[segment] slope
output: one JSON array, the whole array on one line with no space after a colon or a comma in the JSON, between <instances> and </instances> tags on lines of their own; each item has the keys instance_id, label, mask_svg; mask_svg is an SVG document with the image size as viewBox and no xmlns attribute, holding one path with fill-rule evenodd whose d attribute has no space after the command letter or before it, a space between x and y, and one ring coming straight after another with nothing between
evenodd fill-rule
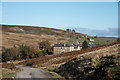
<instances>
[{"instance_id":1,"label":"slope","mask_svg":"<svg viewBox=\"0 0 120 80\"><path fill-rule=\"evenodd\" d=\"M120 43L118 44L113 45L106 47L90 52L85 52L87 53L77 55L77 56L66 63L58 68L57 70L56 68L56 72L68 80L89 80L87 79L94 80L116 80L120 79L119 74L120 76Z\"/></svg>"},{"instance_id":2,"label":"slope","mask_svg":"<svg viewBox=\"0 0 120 80\"><path fill-rule=\"evenodd\" d=\"M2 26L2 39L3 43L2 41L3 45L2 43L3 46L8 48L13 46L16 45L18 46L22 44L26 44L26 45L34 47L38 47L38 42L42 41L43 40L49 40L51 43L52 44L56 43L56 38L63 38L64 40L64 42L68 40L72 37L81 36L85 36L85 35L80 33L70 32L62 30L51 28L40 27L32 26L27 26L13 25L0 25L1 26Z\"/></svg>"}]
</instances>

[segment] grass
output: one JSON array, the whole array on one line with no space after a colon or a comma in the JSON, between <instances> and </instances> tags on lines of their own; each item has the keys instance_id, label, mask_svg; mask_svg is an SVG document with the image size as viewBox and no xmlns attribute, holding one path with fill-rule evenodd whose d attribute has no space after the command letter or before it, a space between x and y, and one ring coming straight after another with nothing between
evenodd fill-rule
<instances>
[{"instance_id":1,"label":"grass","mask_svg":"<svg viewBox=\"0 0 120 80\"><path fill-rule=\"evenodd\" d=\"M24 61L26 60L22 60L20 61L14 61L13 63L16 65L24 65Z\"/></svg>"},{"instance_id":2,"label":"grass","mask_svg":"<svg viewBox=\"0 0 120 80\"><path fill-rule=\"evenodd\" d=\"M2 32L3 39L2 37L3 41L3 46L7 48L9 48L15 45L18 46L21 44L25 44L29 46L34 46L32 47L38 48L38 44L39 42L44 40L48 40L50 41L52 45L56 43L56 37L62 39L66 39L65 40L60 40L63 41L65 41L66 40L66 42L68 38L69 40L69 36L71 35L75 36L80 35L84 35L80 33L70 33L63 30L56 29L50 28L39 27L25 26L20 26L8 25L4 25L3 24L2 29L3 34ZM17 27L18 31L13 30L16 29ZM22 33L20 29L24 30L23 31Z\"/></svg>"},{"instance_id":3,"label":"grass","mask_svg":"<svg viewBox=\"0 0 120 80\"><path fill-rule=\"evenodd\" d=\"M78 39L72 38L68 41L65 42L68 43L73 43L77 41L81 42L82 43L85 39L88 43L89 42L96 44L102 45L106 44L110 44L116 42L118 40L114 38L105 38L100 37L96 38L91 38L95 40L93 42L89 41L85 38L82 38Z\"/></svg>"},{"instance_id":4,"label":"grass","mask_svg":"<svg viewBox=\"0 0 120 80\"><path fill-rule=\"evenodd\" d=\"M47 56L48 55L37 58L31 59L24 62L26 66L38 67L42 67L46 68L51 71L57 69L66 62L74 58L80 54L82 54L93 51L105 48L111 46L118 44L120 43L112 43L114 44L100 46L89 48L85 50L75 51L69 52L62 54Z\"/></svg>"},{"instance_id":5,"label":"grass","mask_svg":"<svg viewBox=\"0 0 120 80\"><path fill-rule=\"evenodd\" d=\"M112 43L118 40L114 38L94 38L95 41L92 43L101 45L108 44Z\"/></svg>"},{"instance_id":6,"label":"grass","mask_svg":"<svg viewBox=\"0 0 120 80\"><path fill-rule=\"evenodd\" d=\"M65 80L63 77L56 73L48 70L46 67L39 67L37 68L43 69L47 72L51 74L57 78L62 79L60 80Z\"/></svg>"},{"instance_id":7,"label":"grass","mask_svg":"<svg viewBox=\"0 0 120 80\"><path fill-rule=\"evenodd\" d=\"M0 67L0 80L2 77L2 69Z\"/></svg>"},{"instance_id":8,"label":"grass","mask_svg":"<svg viewBox=\"0 0 120 80\"><path fill-rule=\"evenodd\" d=\"M16 73L20 71L22 71L22 69L11 70L11 69L2 68L2 78L14 78Z\"/></svg>"},{"instance_id":9,"label":"grass","mask_svg":"<svg viewBox=\"0 0 120 80\"><path fill-rule=\"evenodd\" d=\"M60 67L61 63L62 65L63 63L58 62L61 61L61 60L69 58L71 56L67 56L65 57L59 57L53 58L45 62L40 64L36 64L31 67L39 68L38 67L42 68L40 69L45 69L49 71L52 71L59 67ZM41 66L42 67L40 67L40 66Z\"/></svg>"},{"instance_id":10,"label":"grass","mask_svg":"<svg viewBox=\"0 0 120 80\"><path fill-rule=\"evenodd\" d=\"M49 73L60 79L65 80L65 79L58 74L54 72L48 71L47 72Z\"/></svg>"},{"instance_id":11,"label":"grass","mask_svg":"<svg viewBox=\"0 0 120 80\"><path fill-rule=\"evenodd\" d=\"M72 38L68 41L65 42L68 43L72 43L77 41L82 42L87 39L85 38L78 39Z\"/></svg>"}]
</instances>

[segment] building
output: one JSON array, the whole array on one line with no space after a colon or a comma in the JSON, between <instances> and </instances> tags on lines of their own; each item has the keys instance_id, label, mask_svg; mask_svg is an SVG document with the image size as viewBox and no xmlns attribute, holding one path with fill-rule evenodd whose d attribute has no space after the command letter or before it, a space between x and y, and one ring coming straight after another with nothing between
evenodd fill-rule
<instances>
[{"instance_id":1,"label":"building","mask_svg":"<svg viewBox=\"0 0 120 80\"><path fill-rule=\"evenodd\" d=\"M94 40L95 39L86 38L90 41L93 42Z\"/></svg>"},{"instance_id":2,"label":"building","mask_svg":"<svg viewBox=\"0 0 120 80\"><path fill-rule=\"evenodd\" d=\"M96 47L98 45L93 44L89 44L87 45L91 48L92 47Z\"/></svg>"},{"instance_id":3,"label":"building","mask_svg":"<svg viewBox=\"0 0 120 80\"><path fill-rule=\"evenodd\" d=\"M60 54L65 52L69 52L77 50L81 50L82 46L82 44L55 44L53 48L53 53L56 54Z\"/></svg>"}]
</instances>

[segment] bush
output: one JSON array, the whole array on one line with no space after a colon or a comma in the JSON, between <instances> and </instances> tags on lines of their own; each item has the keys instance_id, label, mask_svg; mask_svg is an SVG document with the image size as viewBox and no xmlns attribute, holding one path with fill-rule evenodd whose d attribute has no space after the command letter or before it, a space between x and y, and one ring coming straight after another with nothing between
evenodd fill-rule
<instances>
[{"instance_id":1,"label":"bush","mask_svg":"<svg viewBox=\"0 0 120 80\"><path fill-rule=\"evenodd\" d=\"M50 42L46 40L47 41L43 41L37 44L39 44L39 49L42 51L43 55L49 54L53 53L53 52Z\"/></svg>"},{"instance_id":2,"label":"bush","mask_svg":"<svg viewBox=\"0 0 120 80\"><path fill-rule=\"evenodd\" d=\"M84 41L82 45L82 49L84 49L88 48L88 44L87 41Z\"/></svg>"},{"instance_id":3,"label":"bush","mask_svg":"<svg viewBox=\"0 0 120 80\"><path fill-rule=\"evenodd\" d=\"M20 57L23 59L28 59L30 55L30 47L25 45L26 46L22 45L18 48L20 48L20 52L22 56Z\"/></svg>"},{"instance_id":4,"label":"bush","mask_svg":"<svg viewBox=\"0 0 120 80\"><path fill-rule=\"evenodd\" d=\"M2 68L12 69L16 69L15 65L12 63L3 63L2 66Z\"/></svg>"},{"instance_id":5,"label":"bush","mask_svg":"<svg viewBox=\"0 0 120 80\"><path fill-rule=\"evenodd\" d=\"M2 53L2 62L11 61L16 60L20 60L23 59L21 60L32 58L36 58L47 54L46 53L45 51L41 51L38 49L28 47L30 46L22 45L18 46L20 47L15 47L15 46L12 48L4 49L4 51ZM50 52L49 50L48 52Z\"/></svg>"},{"instance_id":6,"label":"bush","mask_svg":"<svg viewBox=\"0 0 120 80\"><path fill-rule=\"evenodd\" d=\"M68 32L72 30L68 29L66 29L67 32L68 30Z\"/></svg>"},{"instance_id":7,"label":"bush","mask_svg":"<svg viewBox=\"0 0 120 80\"><path fill-rule=\"evenodd\" d=\"M120 38L118 38L117 41L120 42Z\"/></svg>"},{"instance_id":8,"label":"bush","mask_svg":"<svg viewBox=\"0 0 120 80\"><path fill-rule=\"evenodd\" d=\"M43 53L38 49L32 48L31 51L31 56L29 57L34 58L38 57L43 56Z\"/></svg>"},{"instance_id":9,"label":"bush","mask_svg":"<svg viewBox=\"0 0 120 80\"><path fill-rule=\"evenodd\" d=\"M75 32L74 28L72 31L73 32Z\"/></svg>"},{"instance_id":10,"label":"bush","mask_svg":"<svg viewBox=\"0 0 120 80\"><path fill-rule=\"evenodd\" d=\"M5 49L5 52L2 53L2 61L7 61L16 60L16 58L18 54L18 52L16 48L8 48L10 49Z\"/></svg>"},{"instance_id":11,"label":"bush","mask_svg":"<svg viewBox=\"0 0 120 80\"><path fill-rule=\"evenodd\" d=\"M113 56L107 56L103 57L100 59L100 63L96 66L95 72L93 73L94 77L95 78L99 80L120 80L120 76L119 78L120 74L120 69L119 64L120 66L119 61L119 60L116 56L112 55Z\"/></svg>"}]
</instances>

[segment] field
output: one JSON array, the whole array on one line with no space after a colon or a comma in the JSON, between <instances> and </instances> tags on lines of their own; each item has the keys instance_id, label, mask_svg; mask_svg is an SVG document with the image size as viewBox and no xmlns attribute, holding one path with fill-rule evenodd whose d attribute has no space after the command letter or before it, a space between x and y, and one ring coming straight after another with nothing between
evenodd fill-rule
<instances>
[{"instance_id":1,"label":"field","mask_svg":"<svg viewBox=\"0 0 120 80\"><path fill-rule=\"evenodd\" d=\"M9 48L14 46L14 45L18 46L24 44L25 44L29 46L38 48L38 43L44 40L46 40L50 41L50 42L52 46L56 43L56 39L59 39L57 40L59 44L60 43L73 43L77 41L80 41L81 43L85 40L89 42L91 42L86 39L88 38L94 39L94 41L90 43L98 44L100 45L109 44L114 42L118 39L114 38L109 38L99 37L95 38L91 36L86 35L82 34L83 33L70 32L63 30L56 29L50 28L41 27L31 26L26 26L10 25L2 25L2 46L6 48ZM86 36L88 37L86 38L85 36Z\"/></svg>"},{"instance_id":2,"label":"field","mask_svg":"<svg viewBox=\"0 0 120 80\"><path fill-rule=\"evenodd\" d=\"M22 44L25 44L32 47L37 47L38 49L38 44L40 41L47 40L51 42L51 46L52 45L56 43L56 38L65 38L65 42L66 41L70 39L70 36L84 36L84 34L79 33L69 32L62 30L50 28L38 27L29 26L25 26L9 25L2 25L2 43L3 47L9 48L14 46L14 45L18 46Z\"/></svg>"},{"instance_id":3,"label":"field","mask_svg":"<svg viewBox=\"0 0 120 80\"><path fill-rule=\"evenodd\" d=\"M109 38L105 37L104 39L104 37L92 38L94 37L90 38L94 40L95 41L90 41L85 38L82 38L78 39L72 38L68 41L65 43L72 43L77 41L82 42L85 40L88 42L101 45L108 44L110 44L116 42L117 39L115 38Z\"/></svg>"}]
</instances>

